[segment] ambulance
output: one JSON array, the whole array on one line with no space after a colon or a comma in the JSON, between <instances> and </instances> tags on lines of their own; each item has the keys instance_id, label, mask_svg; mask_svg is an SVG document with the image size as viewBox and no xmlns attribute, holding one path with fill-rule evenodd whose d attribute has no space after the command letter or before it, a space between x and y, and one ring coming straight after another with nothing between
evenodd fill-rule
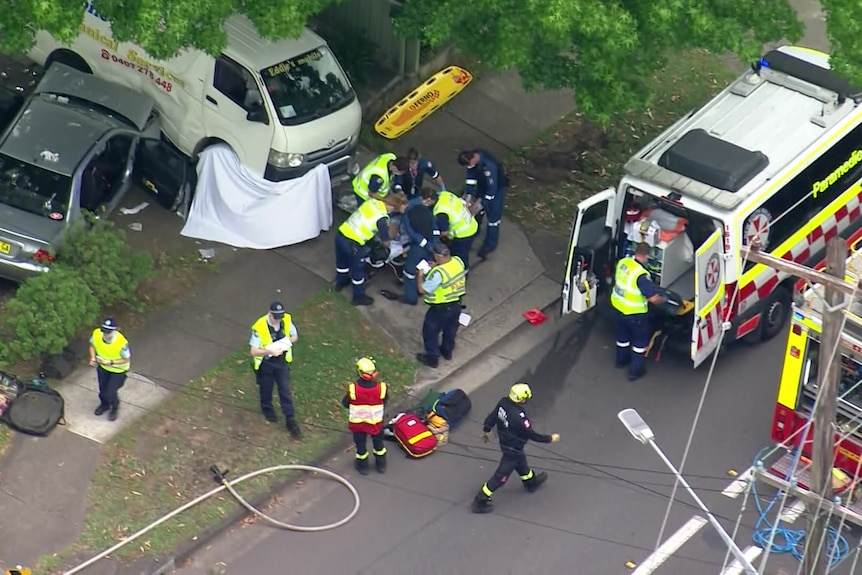
<instances>
[{"instance_id":1,"label":"ambulance","mask_svg":"<svg viewBox=\"0 0 862 575\"><path fill-rule=\"evenodd\" d=\"M220 56L214 57L197 50L185 50L167 62L154 59L138 46L117 41L112 36L110 25L91 1L84 3L84 15L79 35L70 46L63 46L44 30L37 33L35 46L27 55L47 68L55 61L145 93L153 98L160 113L163 133L178 151L194 161L203 148L225 142L236 152L242 164L255 174L271 181L281 181L300 177L321 163L327 166L333 183L349 179L356 169L354 158L359 141L361 107L356 94L341 66L324 40L309 29L304 29L297 39L268 40L261 37L252 23L243 16L232 16L224 24L228 44Z\"/></svg>"},{"instance_id":2,"label":"ambulance","mask_svg":"<svg viewBox=\"0 0 862 575\"><path fill-rule=\"evenodd\" d=\"M647 242L652 249L647 267L654 281L678 303L673 312L658 310L664 338L689 350L695 368L704 362L720 345L744 338L761 342L783 332L791 312L794 280L782 272L743 260L742 251L755 237L771 255L810 265L824 259L827 240L837 236L848 238L861 227L862 193L862 91L830 72L828 54L797 46L784 46L766 53L752 69L738 78L707 104L677 121L629 160L619 184L580 202L573 222L562 289L562 313L586 313L608 298L616 262L630 253L638 242Z\"/></svg>"},{"instance_id":3,"label":"ambulance","mask_svg":"<svg viewBox=\"0 0 862 575\"><path fill-rule=\"evenodd\" d=\"M812 457L814 426L811 422L819 388L818 376L821 356L833 352L821 345L823 328L823 287L803 284L793 308L785 355L774 411L771 433L772 438L780 448L776 452L777 457L766 466L768 472L763 478L780 488L790 474L796 478L798 488L811 490L810 462ZM844 323L837 352L840 358L834 457L833 486L837 492L847 491L846 486L858 485L862 469L862 303L857 299L844 307ZM846 281L857 284L862 278L862 232L857 232L849 241L851 253L846 264ZM849 499L844 501L840 512L857 525L862 525L862 504L856 491ZM835 475L841 479L840 484L835 486Z\"/></svg>"}]
</instances>

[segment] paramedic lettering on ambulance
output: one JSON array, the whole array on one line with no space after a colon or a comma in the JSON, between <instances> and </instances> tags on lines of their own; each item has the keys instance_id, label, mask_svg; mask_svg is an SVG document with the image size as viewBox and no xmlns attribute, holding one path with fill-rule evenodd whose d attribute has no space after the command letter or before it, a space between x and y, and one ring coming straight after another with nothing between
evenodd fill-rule
<instances>
[{"instance_id":1,"label":"paramedic lettering on ambulance","mask_svg":"<svg viewBox=\"0 0 862 575\"><path fill-rule=\"evenodd\" d=\"M649 258L650 248L647 243L638 243L633 256L621 259L617 265L614 286L611 296L611 304L618 311L616 345L616 364L618 368L629 366L628 380L632 381L641 378L645 373L644 356L649 343L650 333L648 318L648 304L652 303L657 305L667 301L660 290L649 278L649 273L643 266Z\"/></svg>"}]
</instances>

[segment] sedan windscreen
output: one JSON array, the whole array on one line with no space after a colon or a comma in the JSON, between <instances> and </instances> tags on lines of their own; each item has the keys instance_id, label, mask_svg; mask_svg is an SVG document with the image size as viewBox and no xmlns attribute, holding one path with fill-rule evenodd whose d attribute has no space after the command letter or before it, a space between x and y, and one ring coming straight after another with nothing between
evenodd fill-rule
<instances>
[{"instance_id":1,"label":"sedan windscreen","mask_svg":"<svg viewBox=\"0 0 862 575\"><path fill-rule=\"evenodd\" d=\"M355 98L355 94L338 62L326 46L322 46L304 54L261 70L261 75L278 114L281 125L300 125L336 111L350 104Z\"/></svg>"},{"instance_id":2,"label":"sedan windscreen","mask_svg":"<svg viewBox=\"0 0 862 575\"><path fill-rule=\"evenodd\" d=\"M0 203L34 214L55 220L64 220L68 211L71 193L71 179L67 177L21 161L6 155L0 154Z\"/></svg>"}]
</instances>

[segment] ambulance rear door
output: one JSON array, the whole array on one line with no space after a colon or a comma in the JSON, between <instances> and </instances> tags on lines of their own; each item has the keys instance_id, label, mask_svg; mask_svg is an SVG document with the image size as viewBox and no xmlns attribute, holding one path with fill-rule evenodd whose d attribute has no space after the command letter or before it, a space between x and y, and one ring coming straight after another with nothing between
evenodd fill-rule
<instances>
[{"instance_id":1,"label":"ambulance rear door","mask_svg":"<svg viewBox=\"0 0 862 575\"><path fill-rule=\"evenodd\" d=\"M615 207L616 189L609 188L578 203L569 243L566 267L562 287L562 315L574 312L581 313L596 306L595 293L604 265L608 263L611 242L617 227ZM592 289L584 282L591 275L596 279Z\"/></svg>"},{"instance_id":2,"label":"ambulance rear door","mask_svg":"<svg viewBox=\"0 0 862 575\"><path fill-rule=\"evenodd\" d=\"M725 263L723 252L722 231L718 229L696 250L695 261L695 314L692 331L691 348L691 357L696 368L703 362L719 347L723 325L722 307L725 291Z\"/></svg>"}]
</instances>

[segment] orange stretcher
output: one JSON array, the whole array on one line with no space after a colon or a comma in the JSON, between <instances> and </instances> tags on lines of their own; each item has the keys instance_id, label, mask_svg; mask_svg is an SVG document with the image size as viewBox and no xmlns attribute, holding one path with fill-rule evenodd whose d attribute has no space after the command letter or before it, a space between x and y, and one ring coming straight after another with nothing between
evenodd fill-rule
<instances>
[{"instance_id":1,"label":"orange stretcher","mask_svg":"<svg viewBox=\"0 0 862 575\"><path fill-rule=\"evenodd\" d=\"M391 139L396 139L413 128L460 92L472 81L473 77L469 72L457 66L450 66L436 74L415 89L384 113L375 124L375 131L384 138Z\"/></svg>"}]
</instances>

